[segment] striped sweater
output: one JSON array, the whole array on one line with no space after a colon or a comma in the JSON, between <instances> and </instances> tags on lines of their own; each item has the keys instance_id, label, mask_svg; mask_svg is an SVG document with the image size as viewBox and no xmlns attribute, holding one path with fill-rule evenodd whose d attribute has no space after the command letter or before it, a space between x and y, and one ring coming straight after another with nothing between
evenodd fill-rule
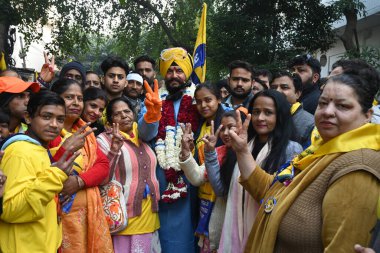
<instances>
[{"instance_id":1,"label":"striped sweater","mask_svg":"<svg viewBox=\"0 0 380 253\"><path fill-rule=\"evenodd\" d=\"M152 202L152 212L158 212L159 190L158 181L156 177L156 156L152 149L145 143L139 140L139 146L137 146L128 140L124 139L124 143L118 154L111 152L110 149L112 138L110 133L102 132L97 138L100 149L107 155L110 163L110 179L115 179L123 185L125 199L127 204L127 209L128 217L130 218L141 215L142 201L145 188L148 186Z\"/></svg>"}]
</instances>

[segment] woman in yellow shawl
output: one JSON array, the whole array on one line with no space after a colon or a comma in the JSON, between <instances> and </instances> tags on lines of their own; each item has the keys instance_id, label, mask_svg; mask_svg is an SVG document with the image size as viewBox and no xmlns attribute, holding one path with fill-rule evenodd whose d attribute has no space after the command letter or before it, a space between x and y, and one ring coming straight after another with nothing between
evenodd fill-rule
<instances>
[{"instance_id":1,"label":"woman in yellow shawl","mask_svg":"<svg viewBox=\"0 0 380 253\"><path fill-rule=\"evenodd\" d=\"M75 174L71 175L65 183L60 198L62 202L62 213L63 237L61 249L62 253L72 252L79 253L102 252L113 252L112 242L107 222L106 222L98 187L108 177L109 171L109 163L107 158L97 146L95 135L92 133L85 137L83 148L80 149L81 154L75 161ZM58 94L65 100L66 108L66 118L64 123L64 127L59 138L49 145L52 147L61 145L65 139L69 137L86 124L80 117L83 110L83 87L74 80L66 79L61 79L54 83L51 89Z\"/></svg>"},{"instance_id":2,"label":"woman in yellow shawl","mask_svg":"<svg viewBox=\"0 0 380 253\"><path fill-rule=\"evenodd\" d=\"M378 73L372 67L362 70L349 72L329 79L321 95L315 115L315 124L319 133L312 136L312 145L290 162L289 166L279 170L276 176L269 175L260 168L250 154L246 141L249 116L241 127L238 133L230 131L241 174L240 183L254 198L262 203L249 237L245 252L353 252L356 242L367 247L371 238L371 233L376 223L376 210L380 192L380 152L380 125L370 124L372 101L379 88L380 80Z\"/></svg>"}]
</instances>

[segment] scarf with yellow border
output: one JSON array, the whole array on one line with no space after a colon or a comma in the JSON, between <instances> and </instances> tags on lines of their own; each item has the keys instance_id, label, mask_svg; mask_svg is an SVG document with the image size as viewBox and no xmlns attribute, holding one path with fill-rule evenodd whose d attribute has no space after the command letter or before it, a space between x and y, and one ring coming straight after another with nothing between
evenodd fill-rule
<instances>
[{"instance_id":1,"label":"scarf with yellow border","mask_svg":"<svg viewBox=\"0 0 380 253\"><path fill-rule=\"evenodd\" d=\"M295 102L297 103L292 104L291 109L290 108L291 115L295 115L294 114L298 109L301 105L301 103L299 102Z\"/></svg>"},{"instance_id":2,"label":"scarf with yellow border","mask_svg":"<svg viewBox=\"0 0 380 253\"><path fill-rule=\"evenodd\" d=\"M105 232L108 228L108 227L103 210L103 206L98 187L93 187L82 189L86 192L87 206L87 221L96 221L96 223L92 222L88 222L87 224L75 223L76 227L71 228L71 231L66 231L66 235L70 235L70 238L81 238L83 231L87 231L87 252L112 252L112 240L110 234ZM80 167L75 168L80 174L90 169L96 161L97 157L97 144L95 135L93 133L86 136L84 147L80 151L81 155L77 157L75 161ZM72 128L73 133L86 124L83 120L79 119L74 124ZM63 129L61 133L63 139L61 143L70 136L73 134ZM89 131L91 127L87 127L85 131Z\"/></svg>"},{"instance_id":3,"label":"scarf with yellow border","mask_svg":"<svg viewBox=\"0 0 380 253\"><path fill-rule=\"evenodd\" d=\"M140 144L138 138L138 124L135 122L134 121L131 132L130 134L120 131L120 133L123 137L125 139L129 141L138 147L139 147Z\"/></svg>"},{"instance_id":4,"label":"scarf with yellow border","mask_svg":"<svg viewBox=\"0 0 380 253\"><path fill-rule=\"evenodd\" d=\"M303 170L318 158L329 154L340 153L344 153L360 149L365 149L380 150L380 125L368 123L360 127L342 134L327 142L324 142L316 129L313 131L311 139L311 145L292 160L288 166L277 173L276 180L281 182L287 184L294 178L294 169Z\"/></svg>"}]
</instances>

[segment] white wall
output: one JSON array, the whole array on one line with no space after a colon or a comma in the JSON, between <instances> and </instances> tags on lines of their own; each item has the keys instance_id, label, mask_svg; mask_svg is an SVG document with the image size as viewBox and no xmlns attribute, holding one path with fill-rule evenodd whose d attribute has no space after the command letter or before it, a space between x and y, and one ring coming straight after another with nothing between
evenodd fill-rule
<instances>
[{"instance_id":1,"label":"white wall","mask_svg":"<svg viewBox=\"0 0 380 253\"><path fill-rule=\"evenodd\" d=\"M27 52L26 57L26 68L34 69L39 72L44 62L44 58L43 54L44 48L46 44L51 42L51 26L43 26L43 34L42 38L38 41L31 44ZM14 48L13 57L16 62L16 68L23 68L23 60L18 56L21 50L21 46L20 37L21 35L23 42L24 47L25 43L22 35L17 29L16 36L16 40Z\"/></svg>"}]
</instances>

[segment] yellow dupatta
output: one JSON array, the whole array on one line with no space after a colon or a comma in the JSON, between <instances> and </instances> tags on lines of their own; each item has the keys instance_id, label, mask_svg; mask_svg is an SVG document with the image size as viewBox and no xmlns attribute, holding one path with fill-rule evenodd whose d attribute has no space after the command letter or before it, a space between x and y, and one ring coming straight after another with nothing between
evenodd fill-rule
<instances>
[{"instance_id":1,"label":"yellow dupatta","mask_svg":"<svg viewBox=\"0 0 380 253\"><path fill-rule=\"evenodd\" d=\"M293 115L301 105L301 103L299 102L297 102L293 104L292 103L290 111L291 115Z\"/></svg>"},{"instance_id":2,"label":"yellow dupatta","mask_svg":"<svg viewBox=\"0 0 380 253\"><path fill-rule=\"evenodd\" d=\"M198 151L198 157L199 163L200 165L204 164L205 160L204 147L204 143L202 139L205 134L207 134L211 133L211 126L207 126L206 122L204 122L201 128L201 130L198 138L196 141L196 147ZM198 190L198 194L199 198L208 200L215 203L216 195L212 188L211 183L207 181L202 185L200 186Z\"/></svg>"},{"instance_id":3,"label":"yellow dupatta","mask_svg":"<svg viewBox=\"0 0 380 253\"><path fill-rule=\"evenodd\" d=\"M138 124L135 122L133 122L132 131L131 129L131 134L126 133L122 131L119 131L122 136L127 140L128 140L138 147L139 147L140 143L139 144L138 133Z\"/></svg>"},{"instance_id":4,"label":"yellow dupatta","mask_svg":"<svg viewBox=\"0 0 380 253\"><path fill-rule=\"evenodd\" d=\"M318 158L329 154L350 152L355 150L367 148L367 149L380 150L380 125L376 125L371 123L367 123L360 127L340 135L327 142L324 142L315 128L313 131L312 136L312 141L311 145L292 160L289 166L276 175L280 181L289 180L288 175L293 174L293 167L302 171Z\"/></svg>"}]
</instances>

